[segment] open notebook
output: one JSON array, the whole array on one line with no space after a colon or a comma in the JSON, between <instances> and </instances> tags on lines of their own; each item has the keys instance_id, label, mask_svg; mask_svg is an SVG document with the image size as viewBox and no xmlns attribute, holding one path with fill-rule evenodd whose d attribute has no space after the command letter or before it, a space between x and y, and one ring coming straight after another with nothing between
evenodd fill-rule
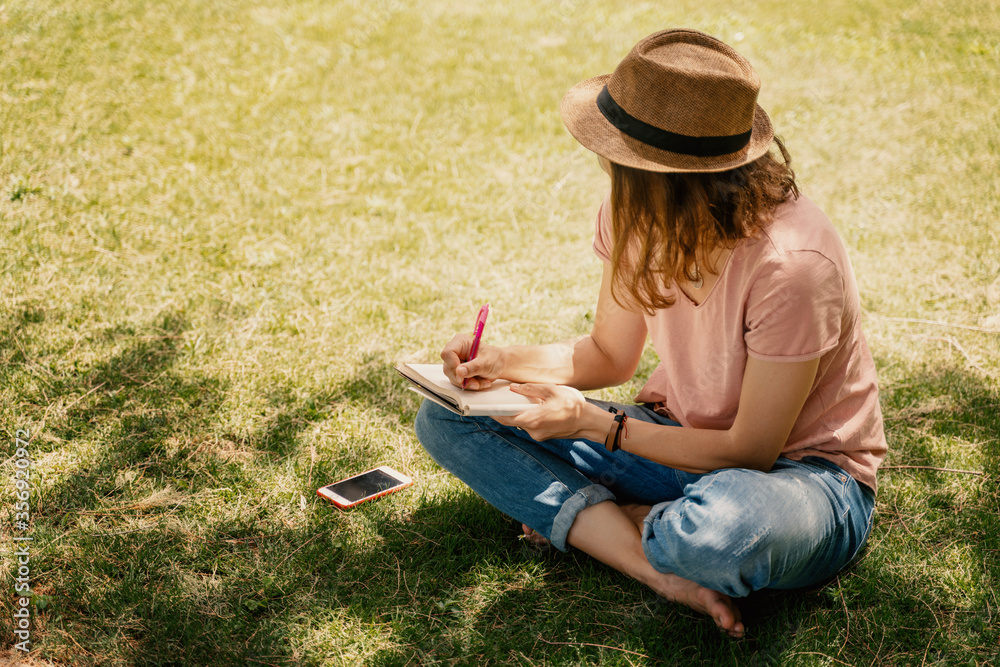
<instances>
[{"instance_id":1,"label":"open notebook","mask_svg":"<svg viewBox=\"0 0 1000 667\"><path fill-rule=\"evenodd\" d=\"M444 373L442 366L433 364L401 364L395 369L411 383L411 390L453 412L466 416L510 416L518 414L536 405L530 398L512 392L507 381L498 380L488 389L479 391L465 390L453 385Z\"/></svg>"}]
</instances>

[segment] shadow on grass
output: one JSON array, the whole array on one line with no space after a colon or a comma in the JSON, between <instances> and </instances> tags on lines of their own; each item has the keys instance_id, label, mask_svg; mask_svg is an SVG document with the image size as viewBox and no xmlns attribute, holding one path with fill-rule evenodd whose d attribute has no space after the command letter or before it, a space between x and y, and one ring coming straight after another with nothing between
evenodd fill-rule
<instances>
[{"instance_id":1,"label":"shadow on grass","mask_svg":"<svg viewBox=\"0 0 1000 667\"><path fill-rule=\"evenodd\" d=\"M348 411L355 415L366 415L368 423L382 427L396 425L405 428L412 424L413 403L385 355L371 354L365 356L353 375L344 382L303 396L301 391L294 387L274 387L267 398L271 411L252 438L260 448L281 457L294 453L298 436L311 425L329 418L335 413ZM331 443L345 445L347 459L367 462L377 458L377 444L351 435L343 436L343 442Z\"/></svg>"},{"instance_id":2,"label":"shadow on grass","mask_svg":"<svg viewBox=\"0 0 1000 667\"><path fill-rule=\"evenodd\" d=\"M32 499L33 536L37 552L32 583L36 611L33 640L46 656L78 664L182 663L187 650L177 650L191 635L179 630L180 619L190 616L190 609L169 610L183 579L176 565L188 546L178 527L186 495L212 484L212 468L194 461L186 444L210 421L224 398L225 385L217 379L178 371L175 367L187 321L173 312L145 326L122 325L106 330L88 342L92 352L106 356L88 364L68 363L73 351L46 349L46 334L29 325L43 325L44 314L13 323L0 337L16 349L5 372L23 389L21 408L39 426L31 445L32 457L56 456L64 472L53 484L38 479Z\"/></svg>"},{"instance_id":3,"label":"shadow on grass","mask_svg":"<svg viewBox=\"0 0 1000 667\"><path fill-rule=\"evenodd\" d=\"M57 456L54 480L38 482L32 504L34 546L32 585L34 594L33 645L42 657L80 664L303 664L294 647L299 622L340 607L330 603L342 588L344 570L370 534L378 534L378 508L347 517L314 500L311 509L299 507L300 492L311 498L307 483L287 495L292 503L273 493L274 479L290 465L301 482L295 462L302 430L340 411L369 410L378 418L398 421L408 397L386 391L393 374L380 359L368 359L349 382L308 396L293 387L273 389L266 398L269 409L248 434L220 436L251 461L215 456L220 432L218 414L227 398L228 384L180 365L188 322L174 312L143 326L119 325L66 352L65 331L53 336L45 327L45 312L32 310L0 328L0 341L6 343L5 378L17 386L18 417L38 424L31 447L34 458ZM377 455L373 444L356 439L342 444L361 464ZM2 600L2 649L12 646L10 598ZM323 474L337 470L337 462L319 462ZM349 580L346 587L355 591L366 582Z\"/></svg>"},{"instance_id":4,"label":"shadow on grass","mask_svg":"<svg viewBox=\"0 0 1000 667\"><path fill-rule=\"evenodd\" d=\"M397 569L385 571L383 586L371 586L362 597L342 599L363 622L390 624L398 647L381 650L372 664L397 664L454 660L461 664L509 663L542 658L552 664L630 664L643 661L659 664L776 664L798 659L828 659L845 664L874 664L925 659L966 664L997 659L1000 635L993 620L998 612L996 585L1000 578L1000 467L1000 399L989 383L960 369L938 369L910 374L907 385L883 392L891 452L887 465L956 468L948 459L967 450L978 452L978 475L901 467L884 471L875 528L864 558L834 579L813 589L789 592L761 591L739 602L749 629L747 638L737 643L719 636L708 620L656 598L649 591L585 557L574 554L527 555L511 546L517 527L469 493L452 501L436 499L412 514L408 541L385 537L384 545ZM378 589L392 589L395 581L434 583L419 594L408 587L408 612L401 612L395 595L377 596ZM494 585L484 583L482 571L494 572ZM451 588L439 586L442 575L451 582Z\"/></svg>"},{"instance_id":5,"label":"shadow on grass","mask_svg":"<svg viewBox=\"0 0 1000 667\"><path fill-rule=\"evenodd\" d=\"M961 656L960 664L994 664L1000 656L1000 631L995 622L1000 606L997 590L1000 578L1000 397L992 383L964 368L940 367L917 370L907 375L906 384L883 388L882 399L890 451L881 473L878 518L870 543L875 545L859 567L859 576L851 581L860 606L877 610L879 625L866 635L855 630L851 638L862 656L873 655L871 647L880 647L879 655L892 655L903 661L950 662Z\"/></svg>"},{"instance_id":6,"label":"shadow on grass","mask_svg":"<svg viewBox=\"0 0 1000 667\"><path fill-rule=\"evenodd\" d=\"M740 602L749 631L740 643L721 636L709 620L660 599L640 585L584 556L532 550L517 539L518 526L457 483L436 494L396 496L343 513L316 502L299 509L297 495L313 493L298 465L300 436L313 424L358 412L390 429L411 429L415 403L384 358L369 357L341 384L311 394L296 387L274 387L267 397L268 412L238 446L258 456L250 463L206 455L204 435L219 431L217 414L229 389L224 381L178 368L187 321L173 313L143 327L122 326L109 332L109 355L86 368L37 368L29 318L0 333L12 346L7 377L28 371L46 378L22 402L39 412L51 405L68 405L46 428L49 438L38 438L38 454L80 453L87 459L42 491L36 503L34 532L39 555L32 585L47 607L38 611L36 640L44 656L80 664L318 664L359 660L375 665L442 662L457 664L777 664L816 653L850 665L940 658L959 652L966 659L995 659L998 565L1000 449L997 393L978 378L952 369L916 374L906 386L884 392L892 464L947 467L946 452L967 447L979 450L985 477L899 468L883 474L879 517L866 558L834 582L810 591L760 592ZM948 591L949 568L932 564L935 581L914 587L904 568L954 546L967 545L965 577L951 583L965 591L965 599ZM380 445L361 432L344 436L345 459L316 463L323 475L334 476L347 464L362 467L377 460ZM286 496L259 486L288 468L297 484ZM927 516L914 511L915 503L927 505ZM3 622L12 618L4 599ZM168 486L176 495L155 496Z\"/></svg>"},{"instance_id":7,"label":"shadow on grass","mask_svg":"<svg viewBox=\"0 0 1000 667\"><path fill-rule=\"evenodd\" d=\"M467 489L448 497L433 499L400 520L380 522L382 539L379 550L352 559L348 580L364 583L359 588L348 584L330 592L363 625L389 626L395 646L379 650L366 664L387 665L452 663L465 665L533 663L540 660L546 664L706 664L774 665L794 643L798 630L817 607L839 605L839 600L830 601L819 591L785 593L762 592L741 603L750 630L746 639L736 642L721 634L707 618L656 596L643 586L577 552L539 551L518 540L519 525L490 507Z\"/></svg>"}]
</instances>

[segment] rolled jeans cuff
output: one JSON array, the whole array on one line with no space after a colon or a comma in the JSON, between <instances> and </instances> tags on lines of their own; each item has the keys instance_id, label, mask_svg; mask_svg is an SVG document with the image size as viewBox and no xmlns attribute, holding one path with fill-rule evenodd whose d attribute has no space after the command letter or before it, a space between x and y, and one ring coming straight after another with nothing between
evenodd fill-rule
<instances>
[{"instance_id":1,"label":"rolled jeans cuff","mask_svg":"<svg viewBox=\"0 0 1000 667\"><path fill-rule=\"evenodd\" d=\"M664 565L659 565L661 558L660 554L655 543L654 528L655 521L661 517L676 500L669 500L657 504L651 507L643 523L641 540L644 553L647 559L654 569L660 572L668 572L663 569Z\"/></svg>"},{"instance_id":2,"label":"rolled jeans cuff","mask_svg":"<svg viewBox=\"0 0 1000 667\"><path fill-rule=\"evenodd\" d=\"M603 485L593 484L577 491L563 503L553 522L550 538L550 543L561 551L567 551L566 539L578 513L590 506L609 500L614 501L617 497Z\"/></svg>"}]
</instances>

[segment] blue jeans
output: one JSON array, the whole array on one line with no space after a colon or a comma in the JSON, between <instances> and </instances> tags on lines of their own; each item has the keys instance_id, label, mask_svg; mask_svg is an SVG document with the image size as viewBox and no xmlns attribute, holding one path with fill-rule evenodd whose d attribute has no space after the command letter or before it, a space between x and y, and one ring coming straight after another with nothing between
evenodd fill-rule
<instances>
[{"instance_id":1,"label":"blue jeans","mask_svg":"<svg viewBox=\"0 0 1000 667\"><path fill-rule=\"evenodd\" d=\"M836 574L859 553L870 533L875 495L833 463L812 456L796 462L781 456L768 473L745 469L724 469L700 475L673 469L621 450L610 454L600 442L566 439L535 441L522 431L502 425L488 417L460 417L426 400L416 418L416 436L434 460L472 488L490 504L545 536L558 549L567 550L566 538L578 512L604 500L652 505L642 529L642 543L647 559L657 571L674 574L730 596L743 596L762 588L788 589L814 585ZM631 418L675 427L680 425L641 405L613 405ZM613 404L591 401L604 408Z\"/></svg>"}]
</instances>

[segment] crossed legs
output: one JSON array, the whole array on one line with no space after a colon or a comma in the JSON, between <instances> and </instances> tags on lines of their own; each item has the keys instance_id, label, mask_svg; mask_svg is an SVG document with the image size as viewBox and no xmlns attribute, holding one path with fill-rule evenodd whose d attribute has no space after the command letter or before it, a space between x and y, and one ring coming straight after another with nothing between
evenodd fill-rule
<instances>
[{"instance_id":1,"label":"crossed legs","mask_svg":"<svg viewBox=\"0 0 1000 667\"><path fill-rule=\"evenodd\" d=\"M607 453L599 443L563 440L536 442L523 433L483 418L460 418L426 401L416 421L417 436L433 458L501 511L524 522L528 540L548 540L562 551L571 545L650 587L660 595L711 616L717 625L733 637L742 636L744 629L732 598L763 587L790 588L814 583L838 571L863 544L870 523L872 503L850 478L835 468L780 459L771 473L732 469L699 476L667 468L624 452ZM637 406L627 406L631 417L656 421L658 416Z\"/></svg>"}]
</instances>

